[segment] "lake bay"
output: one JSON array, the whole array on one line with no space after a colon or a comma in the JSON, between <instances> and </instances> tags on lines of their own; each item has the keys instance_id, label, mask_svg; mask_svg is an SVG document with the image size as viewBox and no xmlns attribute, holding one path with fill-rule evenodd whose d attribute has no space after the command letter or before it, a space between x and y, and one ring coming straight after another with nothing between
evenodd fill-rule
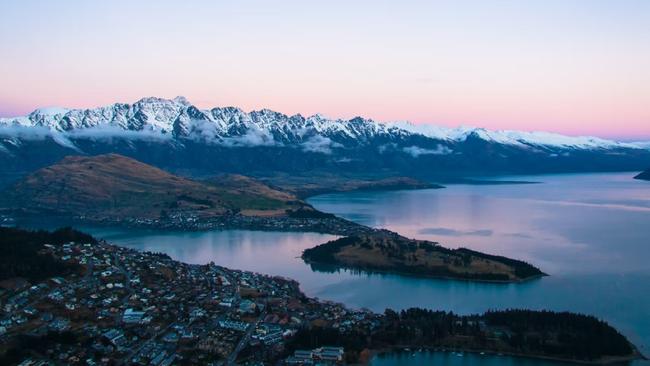
<instances>
[{"instance_id":1,"label":"lake bay","mask_svg":"<svg viewBox=\"0 0 650 366\"><path fill-rule=\"evenodd\" d=\"M489 309L524 308L580 312L598 316L618 328L646 354L650 353L650 257L650 183L632 180L629 173L576 174L502 178L541 182L536 184L480 185L451 185L444 189L405 191L356 192L324 195L311 198L309 202L317 208L366 225L390 229L408 237L437 241L448 247L463 247L525 260L539 267L551 276L521 284L494 284L417 278L394 275L354 273L345 270L315 271L299 258L302 250L330 240L335 236L309 233L290 233L239 231L205 232L167 232L98 228L83 228L96 235L118 244L143 250L165 252L175 259L190 263L214 262L227 267L290 277L297 280L307 295L343 303L352 307L365 307L379 312L386 308L401 309L417 306L466 313L482 312ZM374 365L434 363L440 355L422 354L409 358L390 356L375 359ZM453 364L474 365L495 365L494 357L467 356L458 358ZM552 364L544 361L528 361L535 365Z\"/></svg>"}]
</instances>

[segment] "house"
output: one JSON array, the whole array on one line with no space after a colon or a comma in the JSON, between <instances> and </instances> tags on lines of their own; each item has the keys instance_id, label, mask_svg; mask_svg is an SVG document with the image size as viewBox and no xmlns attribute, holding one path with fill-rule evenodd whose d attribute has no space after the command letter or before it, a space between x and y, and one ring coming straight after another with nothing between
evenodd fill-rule
<instances>
[{"instance_id":1,"label":"house","mask_svg":"<svg viewBox=\"0 0 650 366\"><path fill-rule=\"evenodd\" d=\"M177 343L179 340L179 336L177 333L173 332L168 332L170 333L165 334L163 338L161 339L165 342L170 343Z\"/></svg>"},{"instance_id":2,"label":"house","mask_svg":"<svg viewBox=\"0 0 650 366\"><path fill-rule=\"evenodd\" d=\"M256 304L252 301L245 299L240 302L238 311L241 313L254 313L256 309Z\"/></svg>"},{"instance_id":3,"label":"house","mask_svg":"<svg viewBox=\"0 0 650 366\"><path fill-rule=\"evenodd\" d=\"M111 329L103 334L102 336L112 344L118 348L125 344L126 344L126 339L122 331L115 329Z\"/></svg>"},{"instance_id":4,"label":"house","mask_svg":"<svg viewBox=\"0 0 650 366\"><path fill-rule=\"evenodd\" d=\"M285 363L289 365L312 365L314 362L314 353L309 350L294 350L294 355L286 359Z\"/></svg>"},{"instance_id":5,"label":"house","mask_svg":"<svg viewBox=\"0 0 650 366\"><path fill-rule=\"evenodd\" d=\"M230 329L239 331L243 332L247 330L249 324L244 322L233 321L229 320L220 320L218 323L220 327L227 329Z\"/></svg>"},{"instance_id":6,"label":"house","mask_svg":"<svg viewBox=\"0 0 650 366\"><path fill-rule=\"evenodd\" d=\"M285 360L285 364L290 365L337 364L343 363L344 347L323 347L312 350L296 350L293 355Z\"/></svg>"},{"instance_id":7,"label":"house","mask_svg":"<svg viewBox=\"0 0 650 366\"><path fill-rule=\"evenodd\" d=\"M123 322L129 324L137 324L141 322L146 312L142 311L137 311L131 308L129 308L124 311L122 319Z\"/></svg>"},{"instance_id":8,"label":"house","mask_svg":"<svg viewBox=\"0 0 650 366\"><path fill-rule=\"evenodd\" d=\"M70 321L66 319L56 319L51 322L50 321L49 327L51 330L60 332L68 330L70 327Z\"/></svg>"},{"instance_id":9,"label":"house","mask_svg":"<svg viewBox=\"0 0 650 366\"><path fill-rule=\"evenodd\" d=\"M225 307L229 308L232 307L233 303L234 300L231 298L223 298L219 303L219 305Z\"/></svg>"},{"instance_id":10,"label":"house","mask_svg":"<svg viewBox=\"0 0 650 366\"><path fill-rule=\"evenodd\" d=\"M322 360L338 362L342 362L344 354L344 347L323 347L318 350L321 352L317 352L317 357Z\"/></svg>"}]
</instances>

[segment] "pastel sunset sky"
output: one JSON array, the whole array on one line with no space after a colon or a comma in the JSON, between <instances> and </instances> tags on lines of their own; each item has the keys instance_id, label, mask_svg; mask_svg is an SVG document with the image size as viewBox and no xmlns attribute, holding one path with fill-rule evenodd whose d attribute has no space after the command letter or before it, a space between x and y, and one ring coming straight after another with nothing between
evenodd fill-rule
<instances>
[{"instance_id":1,"label":"pastel sunset sky","mask_svg":"<svg viewBox=\"0 0 650 366\"><path fill-rule=\"evenodd\" d=\"M381 121L405 120L449 126L468 125L497 129L543 130L575 135L591 135L628 140L650 139L650 0L543 0L513 1L500 0L400 1L282 1L260 0L226 1L146 1L0 0L0 116L22 115L43 106L92 107L118 102L134 102L144 96L174 97L182 94L199 107L236 105L246 110L269 108L288 114L322 113L331 117L349 118L359 115Z\"/></svg>"}]
</instances>

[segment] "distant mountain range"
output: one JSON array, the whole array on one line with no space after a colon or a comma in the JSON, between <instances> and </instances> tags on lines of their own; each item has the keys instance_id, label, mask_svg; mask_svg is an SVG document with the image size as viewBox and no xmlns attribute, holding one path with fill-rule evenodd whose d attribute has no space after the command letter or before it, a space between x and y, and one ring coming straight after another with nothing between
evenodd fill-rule
<instances>
[{"instance_id":1,"label":"distant mountain range","mask_svg":"<svg viewBox=\"0 0 650 366\"><path fill-rule=\"evenodd\" d=\"M191 175L206 175L222 172L262 175L285 173L325 172L363 174L404 175L422 178L439 178L489 174L640 170L650 164L650 150L646 143L623 143L592 137L571 137L542 132L492 131L479 128L445 128L426 125L414 125L406 122L380 123L359 117L348 120L329 119L320 115L305 117L298 115L289 116L265 109L248 113L234 107L199 109L182 97L172 99L144 98L133 104L117 104L91 109L43 108L22 117L0 119L0 172L9 177L49 165L68 155L118 153L168 170Z\"/></svg>"}]
</instances>

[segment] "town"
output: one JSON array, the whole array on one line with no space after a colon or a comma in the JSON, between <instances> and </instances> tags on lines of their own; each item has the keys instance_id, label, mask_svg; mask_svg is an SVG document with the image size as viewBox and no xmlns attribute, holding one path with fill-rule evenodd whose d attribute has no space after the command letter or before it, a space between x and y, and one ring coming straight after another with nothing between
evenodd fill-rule
<instances>
[{"instance_id":1,"label":"town","mask_svg":"<svg viewBox=\"0 0 650 366\"><path fill-rule=\"evenodd\" d=\"M367 311L351 311L338 304L324 303L304 297L295 281L248 272L231 270L215 265L190 265L171 260L167 255L139 252L101 242L97 244L70 243L59 246L45 245L45 252L65 262L81 264L84 272L64 278L56 277L26 288L26 283L13 283L13 289L1 292L3 317L0 323L0 335L5 345L13 336L26 335L43 339L43 347L34 347L32 355L22 361L21 365L38 365L40 361L48 360L63 364L139 364L143 365L208 364L221 365L244 361L250 362L276 360L285 353L285 345L303 324L314 322L344 330L351 327L371 327L378 322L377 316ZM314 350L300 350L286 360L291 364L304 364L317 360L322 363L341 363L345 351L337 346Z\"/></svg>"},{"instance_id":2,"label":"town","mask_svg":"<svg viewBox=\"0 0 650 366\"><path fill-rule=\"evenodd\" d=\"M165 230L194 231L227 230L250 230L296 232L312 232L345 236L376 232L378 230L334 216L318 216L314 217L290 216L247 216L239 214L209 217L203 217L193 212L182 212L169 214L164 217L156 218L124 217L119 219L104 217L91 217L83 215L71 216L57 216L53 217L41 216L35 219L15 212L0 210L0 226L10 227L19 224L27 226L33 223L52 222L56 223L60 226L69 226L84 225Z\"/></svg>"},{"instance_id":3,"label":"town","mask_svg":"<svg viewBox=\"0 0 650 366\"><path fill-rule=\"evenodd\" d=\"M324 233L344 236L363 233L369 233L377 230L341 218L324 214L320 216L280 216L276 217L270 216L247 216L238 214L212 217L201 217L191 212L187 213L182 212L171 214L163 218L148 219L144 218L125 218L118 220L112 220L106 219L102 220L90 219L86 217L76 217L73 221L105 225L114 225L128 227L151 228L166 230L202 231L213 230L226 230L231 229L272 231L311 232Z\"/></svg>"}]
</instances>

